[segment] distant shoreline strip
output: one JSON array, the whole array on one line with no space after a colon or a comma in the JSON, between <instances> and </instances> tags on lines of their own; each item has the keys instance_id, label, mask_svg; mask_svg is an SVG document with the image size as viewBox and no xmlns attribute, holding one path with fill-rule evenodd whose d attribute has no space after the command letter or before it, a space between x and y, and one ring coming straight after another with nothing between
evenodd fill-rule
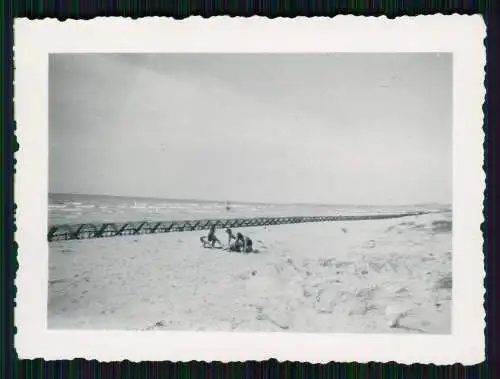
<instances>
[{"instance_id":1,"label":"distant shoreline strip","mask_svg":"<svg viewBox=\"0 0 500 379\"><path fill-rule=\"evenodd\" d=\"M78 240L140 235L202 230L207 230L214 225L216 229L227 228L252 227L289 224L343 221L377 220L397 218L427 214L432 212L419 211L395 214L390 214L339 216L309 216L287 217L268 217L246 218L191 220L181 221L147 221L112 223L100 223L68 224L54 225L49 228L48 237L49 242L57 241Z\"/></svg>"}]
</instances>

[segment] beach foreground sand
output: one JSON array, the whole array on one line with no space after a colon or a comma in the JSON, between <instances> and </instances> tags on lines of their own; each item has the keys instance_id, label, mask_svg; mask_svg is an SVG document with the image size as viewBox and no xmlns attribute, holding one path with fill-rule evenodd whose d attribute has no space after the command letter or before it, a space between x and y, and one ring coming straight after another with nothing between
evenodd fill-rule
<instances>
[{"instance_id":1,"label":"beach foreground sand","mask_svg":"<svg viewBox=\"0 0 500 379\"><path fill-rule=\"evenodd\" d=\"M200 247L199 237L205 232L181 232L165 234L49 243L48 328L64 329L194 330L218 331L406 333L410 332L451 333L452 242L451 235L451 213L437 213L398 219L286 225L237 229L252 237L260 254L242 254ZM226 243L225 233L218 231L219 238Z\"/></svg>"}]
</instances>

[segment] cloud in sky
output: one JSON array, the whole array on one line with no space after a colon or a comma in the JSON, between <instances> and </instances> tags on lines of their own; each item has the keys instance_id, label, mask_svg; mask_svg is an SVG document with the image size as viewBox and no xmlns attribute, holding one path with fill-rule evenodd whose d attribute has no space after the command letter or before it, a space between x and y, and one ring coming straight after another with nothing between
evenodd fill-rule
<instances>
[{"instance_id":1,"label":"cloud in sky","mask_svg":"<svg viewBox=\"0 0 500 379\"><path fill-rule=\"evenodd\" d=\"M59 54L50 56L49 75L50 191L172 198L187 198L275 202L402 204L433 201L450 202L452 182L452 58L450 54Z\"/></svg>"}]
</instances>

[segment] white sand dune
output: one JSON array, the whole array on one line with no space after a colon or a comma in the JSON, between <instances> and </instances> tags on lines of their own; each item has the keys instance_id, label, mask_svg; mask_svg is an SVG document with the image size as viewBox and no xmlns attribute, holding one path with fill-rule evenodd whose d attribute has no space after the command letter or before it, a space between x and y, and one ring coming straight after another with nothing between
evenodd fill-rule
<instances>
[{"instance_id":1,"label":"white sand dune","mask_svg":"<svg viewBox=\"0 0 500 379\"><path fill-rule=\"evenodd\" d=\"M144 236L50 243L50 259L48 313L48 328L65 328L158 330L267 331L308 332L451 333L451 214L440 213L389 220L361 221L287 225L237 229L253 239L260 254L242 254L202 248L199 241L200 232L184 232ZM225 243L225 234L220 230L217 235Z\"/></svg>"}]
</instances>

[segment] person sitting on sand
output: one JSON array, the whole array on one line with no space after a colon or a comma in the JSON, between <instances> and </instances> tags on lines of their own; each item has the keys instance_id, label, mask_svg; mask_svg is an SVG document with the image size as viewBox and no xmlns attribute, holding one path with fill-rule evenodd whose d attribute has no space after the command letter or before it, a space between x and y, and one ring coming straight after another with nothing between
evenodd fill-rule
<instances>
[{"instance_id":1,"label":"person sitting on sand","mask_svg":"<svg viewBox=\"0 0 500 379\"><path fill-rule=\"evenodd\" d=\"M230 242L229 247L229 251L237 252L241 252L244 251L244 246L245 244L244 237L241 233L237 233L236 237L235 238L231 231L228 234L230 233L229 241L231 241L231 239L235 239L235 242L231 244Z\"/></svg>"},{"instance_id":2,"label":"person sitting on sand","mask_svg":"<svg viewBox=\"0 0 500 379\"><path fill-rule=\"evenodd\" d=\"M214 247L214 246L216 242L218 243L221 248L222 244L215 234L215 225L211 225L209 232L207 237L203 236L199 238L202 243L204 248L205 247Z\"/></svg>"},{"instance_id":3,"label":"person sitting on sand","mask_svg":"<svg viewBox=\"0 0 500 379\"><path fill-rule=\"evenodd\" d=\"M253 252L258 252L253 249L253 242L251 238L247 236L245 236L241 233L237 233L236 236L233 234L232 230L228 228L226 232L228 235L229 240L228 241L229 251L238 252L244 252L248 253ZM234 238L235 242L231 243Z\"/></svg>"},{"instance_id":4,"label":"person sitting on sand","mask_svg":"<svg viewBox=\"0 0 500 379\"><path fill-rule=\"evenodd\" d=\"M244 247L244 251L247 253L253 252L253 242L251 238L247 236L245 236L244 240L245 242Z\"/></svg>"}]
</instances>

